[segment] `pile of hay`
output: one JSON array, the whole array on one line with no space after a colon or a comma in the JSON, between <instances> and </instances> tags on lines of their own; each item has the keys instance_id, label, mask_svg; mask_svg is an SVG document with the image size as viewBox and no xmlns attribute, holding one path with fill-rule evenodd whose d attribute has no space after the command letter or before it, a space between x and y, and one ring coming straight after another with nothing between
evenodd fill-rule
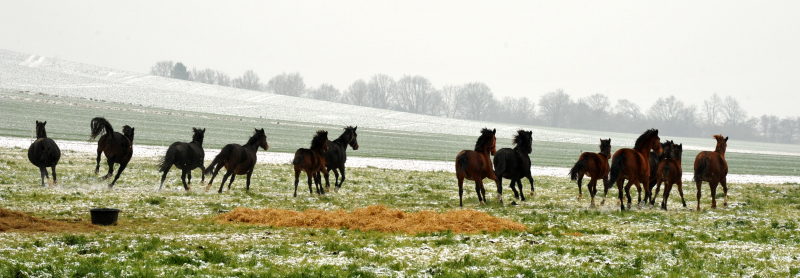
<instances>
[{"instance_id":1,"label":"pile of hay","mask_svg":"<svg viewBox=\"0 0 800 278\"><path fill-rule=\"evenodd\" d=\"M432 211L422 211L414 213L408 213L398 210L391 210L383 206L370 206L366 208L357 208L351 214L343 210L329 211L311 209L301 212L268 208L257 210L239 207L230 212L215 217L219 223L241 223L285 227L322 228L343 228L352 230L413 233L445 231L449 230L455 233L477 233L483 231L492 232L506 230L522 231L528 229L524 225L512 221L491 216L485 213L472 210L454 210L442 214Z\"/></svg>"},{"instance_id":2,"label":"pile of hay","mask_svg":"<svg viewBox=\"0 0 800 278\"><path fill-rule=\"evenodd\" d=\"M86 232L97 229L98 227L94 225L86 223L69 223L49 220L33 217L23 213L0 208L0 232Z\"/></svg>"}]
</instances>

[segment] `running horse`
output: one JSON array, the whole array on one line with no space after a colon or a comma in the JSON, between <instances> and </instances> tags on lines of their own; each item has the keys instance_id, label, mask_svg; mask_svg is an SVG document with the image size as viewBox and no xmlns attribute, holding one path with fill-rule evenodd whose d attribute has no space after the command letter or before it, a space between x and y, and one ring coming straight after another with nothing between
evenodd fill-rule
<instances>
[{"instance_id":1,"label":"running horse","mask_svg":"<svg viewBox=\"0 0 800 278\"><path fill-rule=\"evenodd\" d=\"M667 201L673 185L677 185L678 191L680 195L683 207L686 207L682 186L682 168L681 164L682 154L682 144L675 145L672 141L667 141L670 143L664 150L665 158L658 164L656 178L657 182L657 186L653 194L653 200L658 193L661 184L664 182L664 192L661 207L663 210L667 210Z\"/></svg>"},{"instance_id":2,"label":"running horse","mask_svg":"<svg viewBox=\"0 0 800 278\"><path fill-rule=\"evenodd\" d=\"M305 171L307 175L310 194L313 196L312 179L314 179L315 187L318 195L324 195L325 191L321 183L319 172L321 172L327 176L325 153L328 149L328 132L323 130L318 130L313 138L309 149L301 148L296 151L292 164L293 164L295 173L295 182L294 180L295 189L293 197L297 197L297 190L299 182L299 176L301 171Z\"/></svg>"},{"instance_id":3,"label":"running horse","mask_svg":"<svg viewBox=\"0 0 800 278\"><path fill-rule=\"evenodd\" d=\"M495 170L495 174L498 180L499 186L502 187L502 179L507 178L511 180L510 187L514 193L515 198L522 201L526 201L522 188L521 178L526 178L531 185L531 198L533 198L535 190L534 183L531 172L531 161L529 155L532 151L532 131L518 130L513 140L514 148L503 148L497 151L494 157L493 162ZM519 187L519 193L516 188L515 184Z\"/></svg>"},{"instance_id":4,"label":"running horse","mask_svg":"<svg viewBox=\"0 0 800 278\"><path fill-rule=\"evenodd\" d=\"M342 134L336 139L332 141L328 140L327 143L328 149L325 153L325 164L326 168L329 172L326 172L324 176L326 185L326 191L328 191L330 186L329 181L329 173L332 170L335 176L334 184L335 182L334 192L338 192L345 180L345 165L347 158L346 152L348 144L353 150L358 150L359 146L357 140L357 135L356 131L357 127L348 126ZM339 172L341 172L341 180L339 180Z\"/></svg>"},{"instance_id":5,"label":"running horse","mask_svg":"<svg viewBox=\"0 0 800 278\"><path fill-rule=\"evenodd\" d=\"M91 119L90 126L91 130L90 141L98 136L103 135L98 139L98 143L95 174L99 173L99 165L101 158L101 154L105 154L109 168L108 173L101 179L106 180L113 174L113 165L118 162L120 166L113 180L108 186L109 190L113 187L123 171L132 158L132 143L134 139L134 128L127 125L123 126L123 133L115 132L110 123L105 118L99 117Z\"/></svg>"},{"instance_id":6,"label":"running horse","mask_svg":"<svg viewBox=\"0 0 800 278\"><path fill-rule=\"evenodd\" d=\"M587 186L591 196L591 203L590 207L595 207L595 198L597 191L596 186L598 180L602 179L603 183L604 189L608 187L608 175L610 170L608 161L610 157L611 143L611 138L605 140L600 139L600 153L586 152L582 153L577 161L571 169L569 173L571 180L576 181L579 191L578 201L582 200L582 180L585 175L591 178L591 179ZM605 200L605 196L603 196L603 204Z\"/></svg>"},{"instance_id":7,"label":"running horse","mask_svg":"<svg viewBox=\"0 0 800 278\"><path fill-rule=\"evenodd\" d=\"M47 137L45 126L47 122L46 121L42 122L36 121L36 134L37 138L30 146L28 150L28 157L30 162L39 168L43 187L45 186L45 177L47 177L47 182L51 188L58 185L55 168L60 159L61 153L59 148L55 141ZM51 167L53 178L51 182L47 171L47 167Z\"/></svg>"},{"instance_id":8,"label":"running horse","mask_svg":"<svg viewBox=\"0 0 800 278\"><path fill-rule=\"evenodd\" d=\"M497 198L502 205L502 188L494 172L492 161L489 156L496 154L496 136L495 138L496 129L490 130L484 127L481 131L481 135L477 140L474 150L462 150L456 157L455 167L459 190L460 206L463 207L463 180L466 179L475 181L475 189L477 193L480 204L485 204L486 201L485 192L482 179L487 178L494 180L497 184L498 193Z\"/></svg>"},{"instance_id":9,"label":"running horse","mask_svg":"<svg viewBox=\"0 0 800 278\"><path fill-rule=\"evenodd\" d=\"M227 171L224 175L218 193L222 193L222 190L228 177L230 177L227 191L229 191L236 175L246 175L246 193L249 193L250 182L254 167L257 162L257 151L259 147L266 151L269 149L264 129L255 129L254 134L250 137L245 145L233 144L229 144L223 147L219 154L218 153L210 165L203 170L203 175L214 173L206 187L205 191L208 191L211 187L214 179L220 170L225 167Z\"/></svg>"},{"instance_id":10,"label":"running horse","mask_svg":"<svg viewBox=\"0 0 800 278\"><path fill-rule=\"evenodd\" d=\"M177 168L182 170L181 180L186 191L190 190L189 184L191 184L191 171L196 168L200 168L201 172L201 187L204 183L204 176L202 173L205 169L204 164L204 153L203 144L205 129L192 128L193 132L193 137L191 143L181 142L175 142L171 144L166 153L159 166L159 172L163 172L159 191L162 189L164 182L169 171L173 165ZM187 181L187 175L188 177L188 184Z\"/></svg>"},{"instance_id":11,"label":"running horse","mask_svg":"<svg viewBox=\"0 0 800 278\"><path fill-rule=\"evenodd\" d=\"M632 200L630 193L630 186L635 185L638 192L638 205L641 205L641 184L645 184L646 197L650 196L649 180L650 170L649 158L651 149L659 156L663 151L660 142L657 129L650 129L643 133L636 141L633 149L625 148L617 150L613 156L610 172L610 180L611 184L605 189L605 194L607 194L608 189L616 183L619 191L618 195L620 202L621 210L625 210L625 205L623 199L623 183L625 179L629 180L625 187L629 208Z\"/></svg>"},{"instance_id":12,"label":"running horse","mask_svg":"<svg viewBox=\"0 0 800 278\"><path fill-rule=\"evenodd\" d=\"M725 158L725 154L727 146L728 137L724 137L721 135L713 135L717 142L715 151L704 151L699 153L696 158L694 164L694 175L693 179L696 183L697 189L697 210L700 211L701 187L703 181L709 182L712 199L711 208L716 208L716 189L719 184L722 185L724 193L724 206L727 206L728 197L727 192L726 178L728 171L728 166Z\"/></svg>"}]
</instances>

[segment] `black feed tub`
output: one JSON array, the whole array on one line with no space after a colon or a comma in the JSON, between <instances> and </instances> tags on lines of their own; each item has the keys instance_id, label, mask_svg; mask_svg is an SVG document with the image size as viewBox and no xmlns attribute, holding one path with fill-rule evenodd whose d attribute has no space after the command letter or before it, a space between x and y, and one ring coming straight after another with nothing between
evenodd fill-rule
<instances>
[{"instance_id":1,"label":"black feed tub","mask_svg":"<svg viewBox=\"0 0 800 278\"><path fill-rule=\"evenodd\" d=\"M118 216L121 210L112 208L97 208L93 209L90 209L91 218L92 224L97 225L111 225L117 222Z\"/></svg>"}]
</instances>

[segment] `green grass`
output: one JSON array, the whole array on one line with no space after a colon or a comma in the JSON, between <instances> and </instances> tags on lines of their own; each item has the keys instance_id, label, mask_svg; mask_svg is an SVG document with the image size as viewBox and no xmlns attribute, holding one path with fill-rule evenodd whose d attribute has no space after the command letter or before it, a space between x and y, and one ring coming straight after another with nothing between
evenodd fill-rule
<instances>
[{"instance_id":1,"label":"green grass","mask_svg":"<svg viewBox=\"0 0 800 278\"><path fill-rule=\"evenodd\" d=\"M290 165L257 165L250 193L244 193L244 181L238 178L229 194L204 193L195 178L191 192L184 192L177 172L169 175L163 191L157 191L160 176L156 169L156 158L135 158L112 191L104 190L106 183L92 174L94 162L89 154L65 152L60 167L61 187L54 189L38 187L38 171L27 162L24 149L0 149L0 200L3 208L26 212L45 219L88 223L90 207L111 207L123 209L118 224L84 234L0 233L0 277L63 276L87 276L152 277L156 276L339 277L427 276L446 277L572 277L579 276L602 277L637 276L670 277L727 276L787 277L799 274L800 242L797 224L800 214L800 188L796 185L729 184L730 206L712 210L706 184L701 202L702 212L692 210L696 204L694 186L685 186L688 209L682 208L676 192L672 191L668 212L649 208L620 212L613 197L596 209L588 209L588 196L578 203L575 184L565 178L536 177L537 197L517 206L508 205L514 196L505 188L505 207L491 197L487 205L479 206L473 190L465 192L465 207L523 223L530 229L524 232L461 234L446 232L408 235L338 229L311 229L219 224L212 217L236 207L262 208L347 210L378 204L407 211L433 210L443 212L459 208L456 182L453 173L403 171L368 168L348 168L348 180L340 192L320 197L308 195L308 186L301 183L297 199L290 196L294 190ZM493 197L495 190L488 181L487 195Z\"/></svg>"},{"instance_id":2,"label":"green grass","mask_svg":"<svg viewBox=\"0 0 800 278\"><path fill-rule=\"evenodd\" d=\"M89 123L92 117L105 116L115 128L120 129L125 124L136 128L135 144L167 146L176 141L191 141L191 127L207 128L203 147L209 149L218 149L229 143L245 143L255 128L265 128L270 146L269 152L293 153L299 148L308 146L315 131L319 129L329 130L332 139L340 135L343 127L311 123L278 121L270 119L253 118L159 109L130 105L41 95L0 92L0 119L7 119L0 127L0 136L10 136L28 138L32 137L35 120L48 121L47 129L49 138L87 141L89 134ZM479 130L473 137L364 128L358 128L359 151L348 150L348 154L355 156L450 161L463 149L473 149ZM728 152L727 157L731 174L779 175L800 176L800 156L767 155ZM571 167L582 151L598 151L597 145L564 142L534 141L531 158L535 166ZM698 151L684 150L683 165L689 170ZM513 147L510 139L498 138L497 148ZM598 138L608 134L596 131ZM623 147L632 147L612 145L613 150ZM728 148L735 148L734 142Z\"/></svg>"}]
</instances>

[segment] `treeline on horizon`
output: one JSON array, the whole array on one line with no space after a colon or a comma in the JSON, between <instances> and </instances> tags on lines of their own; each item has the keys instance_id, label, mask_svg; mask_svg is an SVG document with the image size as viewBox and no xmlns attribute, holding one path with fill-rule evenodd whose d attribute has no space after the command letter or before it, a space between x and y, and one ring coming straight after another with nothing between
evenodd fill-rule
<instances>
[{"instance_id":1,"label":"treeline on horizon","mask_svg":"<svg viewBox=\"0 0 800 278\"><path fill-rule=\"evenodd\" d=\"M367 80L359 79L342 91L330 84L324 83L315 88L307 86L299 73L283 73L271 78L265 85L254 71L248 70L242 76L233 78L223 72L210 69L198 70L188 70L184 64L170 61L160 61L153 66L150 73L154 75L210 84L271 93L351 104L361 106L443 117L516 124L617 132L636 133L654 127L666 135L692 137L706 137L715 134L722 134L741 140L795 144L800 143L800 117L790 117L780 118L774 115L750 116L741 106L738 100L730 96L723 97L715 93L699 105L687 104L673 96L661 97L644 111L639 105L625 99L620 99L613 104L607 95L598 93L587 97L574 99L560 88L542 95L537 101L524 97L505 97L498 99L486 84L479 82L456 85L444 85L436 89L426 77L406 75L397 80L385 74L375 74Z\"/></svg>"}]
</instances>

